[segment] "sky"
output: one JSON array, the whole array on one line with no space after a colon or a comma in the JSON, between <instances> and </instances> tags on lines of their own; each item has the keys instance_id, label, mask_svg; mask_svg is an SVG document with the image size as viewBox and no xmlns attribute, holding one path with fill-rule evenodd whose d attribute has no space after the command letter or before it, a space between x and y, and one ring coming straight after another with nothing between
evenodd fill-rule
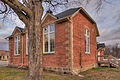
<instances>
[{"instance_id":1,"label":"sky","mask_svg":"<svg viewBox=\"0 0 120 80\"><path fill-rule=\"evenodd\" d=\"M98 11L100 12L96 12L96 11L95 7L97 3L95 2L97 1L93 0L86 6L82 6L95 21L96 21L100 35L97 39L98 42L103 42L107 45L113 45L117 43L119 43L120 45L120 7L119 3L120 5L120 0L108 0L109 3L103 3L103 4L100 10ZM4 22L0 20L0 50L8 50L9 46L8 41L4 39L6 37L12 34L13 31L16 26L22 27L23 28L25 26L23 22L19 20L19 18L17 16L13 15L9 15L6 21L4 21ZM76 4L72 5L73 6L67 8L63 8L59 7L54 13L55 14L59 13L70 8L81 7L79 4ZM44 15L46 10L47 10L46 6L44 6L44 11L45 9L44 13ZM2 16L3 15L0 15L0 19Z\"/></svg>"}]
</instances>

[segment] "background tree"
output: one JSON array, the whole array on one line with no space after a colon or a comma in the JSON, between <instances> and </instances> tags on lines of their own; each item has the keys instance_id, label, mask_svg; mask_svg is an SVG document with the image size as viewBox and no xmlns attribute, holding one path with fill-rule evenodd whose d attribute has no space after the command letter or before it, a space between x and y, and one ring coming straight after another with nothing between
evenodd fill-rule
<instances>
[{"instance_id":1,"label":"background tree","mask_svg":"<svg viewBox=\"0 0 120 80\"><path fill-rule=\"evenodd\" d=\"M119 43L114 44L116 45L110 45L106 46L105 51L106 56L107 55L111 55L117 58L120 58L120 50Z\"/></svg>"},{"instance_id":2,"label":"background tree","mask_svg":"<svg viewBox=\"0 0 120 80\"><path fill-rule=\"evenodd\" d=\"M44 11L43 6L42 4L45 3L45 5L49 5L47 6L54 10L56 7L57 6L63 5L66 6L70 3L71 4L78 4L82 5L84 1L85 4L84 5L90 4L88 3L93 0L0 0L0 1L2 8L0 10L0 14L4 14L5 15L11 12L10 11L10 10L14 11L16 13L20 20L24 22L27 27L28 31L29 42L29 46L28 50L29 54L29 68L27 80L42 80L42 71L43 73L42 63L42 35L41 18L42 18L43 12ZM108 0L97 0L98 4L96 8L98 10L100 10L102 4Z\"/></svg>"}]
</instances>

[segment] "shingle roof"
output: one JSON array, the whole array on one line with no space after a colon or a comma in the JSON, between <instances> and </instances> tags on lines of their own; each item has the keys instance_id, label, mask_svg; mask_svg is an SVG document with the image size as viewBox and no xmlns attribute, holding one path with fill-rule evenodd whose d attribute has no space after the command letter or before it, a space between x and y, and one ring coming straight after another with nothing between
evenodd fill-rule
<instances>
[{"instance_id":1,"label":"shingle roof","mask_svg":"<svg viewBox=\"0 0 120 80\"><path fill-rule=\"evenodd\" d=\"M5 50L0 50L0 55L9 55L9 51Z\"/></svg>"},{"instance_id":2,"label":"shingle roof","mask_svg":"<svg viewBox=\"0 0 120 80\"><path fill-rule=\"evenodd\" d=\"M77 8L72 8L63 12L62 12L58 14L53 16L57 17L57 19L64 18L62 17L70 16L75 13L75 12L81 8L82 7Z\"/></svg>"},{"instance_id":3,"label":"shingle roof","mask_svg":"<svg viewBox=\"0 0 120 80\"><path fill-rule=\"evenodd\" d=\"M24 32L24 28L18 27L17 25L16 29L17 28L22 32Z\"/></svg>"},{"instance_id":4,"label":"shingle roof","mask_svg":"<svg viewBox=\"0 0 120 80\"><path fill-rule=\"evenodd\" d=\"M24 28L23 28L16 26L14 30L17 28L23 33L25 31ZM11 38L12 37L12 33L11 35L5 38L6 39ZM14 31L13 30L13 32L14 32Z\"/></svg>"},{"instance_id":5,"label":"shingle roof","mask_svg":"<svg viewBox=\"0 0 120 80\"><path fill-rule=\"evenodd\" d=\"M105 43L98 43L97 45L97 49L102 48L106 47L105 46Z\"/></svg>"}]
</instances>

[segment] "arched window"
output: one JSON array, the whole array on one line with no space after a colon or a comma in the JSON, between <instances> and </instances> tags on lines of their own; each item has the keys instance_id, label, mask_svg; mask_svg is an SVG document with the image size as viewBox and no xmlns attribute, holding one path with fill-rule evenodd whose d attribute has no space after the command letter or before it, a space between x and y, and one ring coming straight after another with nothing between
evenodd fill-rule
<instances>
[{"instance_id":1,"label":"arched window","mask_svg":"<svg viewBox=\"0 0 120 80\"><path fill-rule=\"evenodd\" d=\"M18 35L14 37L14 55L20 55L20 35Z\"/></svg>"},{"instance_id":2,"label":"arched window","mask_svg":"<svg viewBox=\"0 0 120 80\"><path fill-rule=\"evenodd\" d=\"M90 33L89 29L85 28L85 53L89 53L88 54L90 53Z\"/></svg>"}]
</instances>

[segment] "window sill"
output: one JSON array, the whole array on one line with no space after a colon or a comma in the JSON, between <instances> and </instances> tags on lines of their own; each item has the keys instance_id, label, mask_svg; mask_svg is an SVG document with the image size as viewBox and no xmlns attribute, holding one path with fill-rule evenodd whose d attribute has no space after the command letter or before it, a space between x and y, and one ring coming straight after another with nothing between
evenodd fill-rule
<instances>
[{"instance_id":1,"label":"window sill","mask_svg":"<svg viewBox=\"0 0 120 80\"><path fill-rule=\"evenodd\" d=\"M90 55L90 52L86 52L84 53Z\"/></svg>"},{"instance_id":2,"label":"window sill","mask_svg":"<svg viewBox=\"0 0 120 80\"><path fill-rule=\"evenodd\" d=\"M57 53L55 53L43 53L43 55L53 55Z\"/></svg>"},{"instance_id":3,"label":"window sill","mask_svg":"<svg viewBox=\"0 0 120 80\"><path fill-rule=\"evenodd\" d=\"M15 54L14 56L20 56L20 53L19 55Z\"/></svg>"},{"instance_id":4,"label":"window sill","mask_svg":"<svg viewBox=\"0 0 120 80\"><path fill-rule=\"evenodd\" d=\"M25 55L28 56L28 54Z\"/></svg>"}]
</instances>

